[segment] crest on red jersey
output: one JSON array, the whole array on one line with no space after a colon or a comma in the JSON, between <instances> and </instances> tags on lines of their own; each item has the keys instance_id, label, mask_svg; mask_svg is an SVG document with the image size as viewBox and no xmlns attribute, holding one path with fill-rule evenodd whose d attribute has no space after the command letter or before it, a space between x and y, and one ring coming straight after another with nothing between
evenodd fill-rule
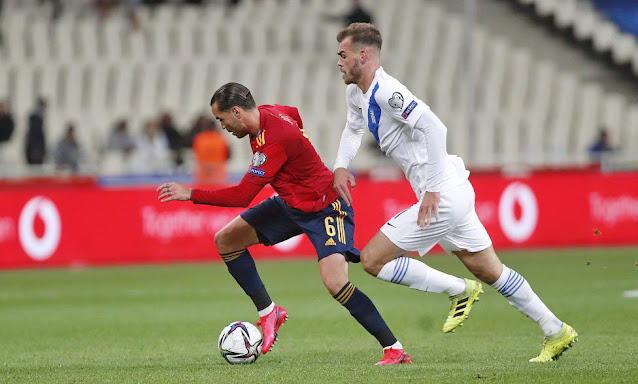
<instances>
[{"instance_id":1,"label":"crest on red jersey","mask_svg":"<svg viewBox=\"0 0 638 384\"><path fill-rule=\"evenodd\" d=\"M255 152L253 156L252 163L253 166L258 167L262 165L266 162L267 158L266 154L261 153L259 152Z\"/></svg>"}]
</instances>

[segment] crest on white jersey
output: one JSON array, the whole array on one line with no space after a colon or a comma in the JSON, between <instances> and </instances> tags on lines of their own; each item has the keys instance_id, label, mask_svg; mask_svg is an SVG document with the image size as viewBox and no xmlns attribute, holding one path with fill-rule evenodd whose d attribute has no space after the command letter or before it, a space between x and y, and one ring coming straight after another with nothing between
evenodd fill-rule
<instances>
[{"instance_id":1,"label":"crest on white jersey","mask_svg":"<svg viewBox=\"0 0 638 384\"><path fill-rule=\"evenodd\" d=\"M259 152L255 152L253 156L252 163L253 166L257 167L262 165L266 162L267 158L266 154L264 154Z\"/></svg>"},{"instance_id":2,"label":"crest on white jersey","mask_svg":"<svg viewBox=\"0 0 638 384\"><path fill-rule=\"evenodd\" d=\"M396 109L400 109L403 107L404 99L401 93L397 92L394 92L388 102L391 107Z\"/></svg>"}]
</instances>

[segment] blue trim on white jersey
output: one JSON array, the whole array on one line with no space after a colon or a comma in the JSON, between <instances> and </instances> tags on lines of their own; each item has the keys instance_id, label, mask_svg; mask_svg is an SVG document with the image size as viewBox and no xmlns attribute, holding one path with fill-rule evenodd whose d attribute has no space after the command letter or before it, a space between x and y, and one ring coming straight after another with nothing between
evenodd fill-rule
<instances>
[{"instance_id":1,"label":"blue trim on white jersey","mask_svg":"<svg viewBox=\"0 0 638 384\"><path fill-rule=\"evenodd\" d=\"M378 133L379 123L381 116L381 109L375 99L375 94L379 88L379 84L378 81L373 90L369 101L368 120L368 127L375 139L378 144L380 142Z\"/></svg>"}]
</instances>

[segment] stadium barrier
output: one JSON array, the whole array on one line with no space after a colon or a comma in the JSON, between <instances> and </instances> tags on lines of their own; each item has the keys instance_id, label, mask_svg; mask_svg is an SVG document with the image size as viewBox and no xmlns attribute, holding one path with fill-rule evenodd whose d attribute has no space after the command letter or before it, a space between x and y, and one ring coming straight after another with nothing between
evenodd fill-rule
<instances>
[{"instance_id":1,"label":"stadium barrier","mask_svg":"<svg viewBox=\"0 0 638 384\"><path fill-rule=\"evenodd\" d=\"M86 183L75 187L51 186L33 186L2 188L0 203L0 269L202 261L219 261L212 235L243 210L172 202L164 205L158 201L154 187L105 188ZM538 172L524 177L509 177L493 174L478 174L470 176L477 195L476 208L497 249L590 246L636 245L638 241L638 173L603 174L596 171ZM407 182L376 182L361 180L353 192L357 225L355 241L362 248L385 221L412 204L415 198ZM285 258L314 257L314 250L306 238L301 236L272 247L255 246L250 251L259 258ZM271 189L265 189L254 201L258 202L274 193Z\"/></svg>"}]
</instances>

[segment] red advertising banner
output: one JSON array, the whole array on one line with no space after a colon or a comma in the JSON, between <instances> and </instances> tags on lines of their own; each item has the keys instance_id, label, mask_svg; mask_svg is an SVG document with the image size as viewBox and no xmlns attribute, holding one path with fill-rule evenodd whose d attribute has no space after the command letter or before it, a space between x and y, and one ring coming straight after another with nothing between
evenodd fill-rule
<instances>
[{"instance_id":1,"label":"red advertising banner","mask_svg":"<svg viewBox=\"0 0 638 384\"><path fill-rule=\"evenodd\" d=\"M78 187L10 188L0 191L0 268L13 268L133 263L219 260L213 240L215 233L240 213L243 209L214 207L183 202L159 203L154 188L104 188L84 184ZM476 192L476 208L497 249L638 244L638 173L558 172L511 178L500 175L474 175L470 177ZM386 220L417 201L407 182L380 182L360 181L352 194L355 200L356 244L362 248ZM303 235L272 247L255 246L250 251L259 258L314 257L314 249ZM255 204L274 193L266 188L255 200Z\"/></svg>"}]
</instances>

